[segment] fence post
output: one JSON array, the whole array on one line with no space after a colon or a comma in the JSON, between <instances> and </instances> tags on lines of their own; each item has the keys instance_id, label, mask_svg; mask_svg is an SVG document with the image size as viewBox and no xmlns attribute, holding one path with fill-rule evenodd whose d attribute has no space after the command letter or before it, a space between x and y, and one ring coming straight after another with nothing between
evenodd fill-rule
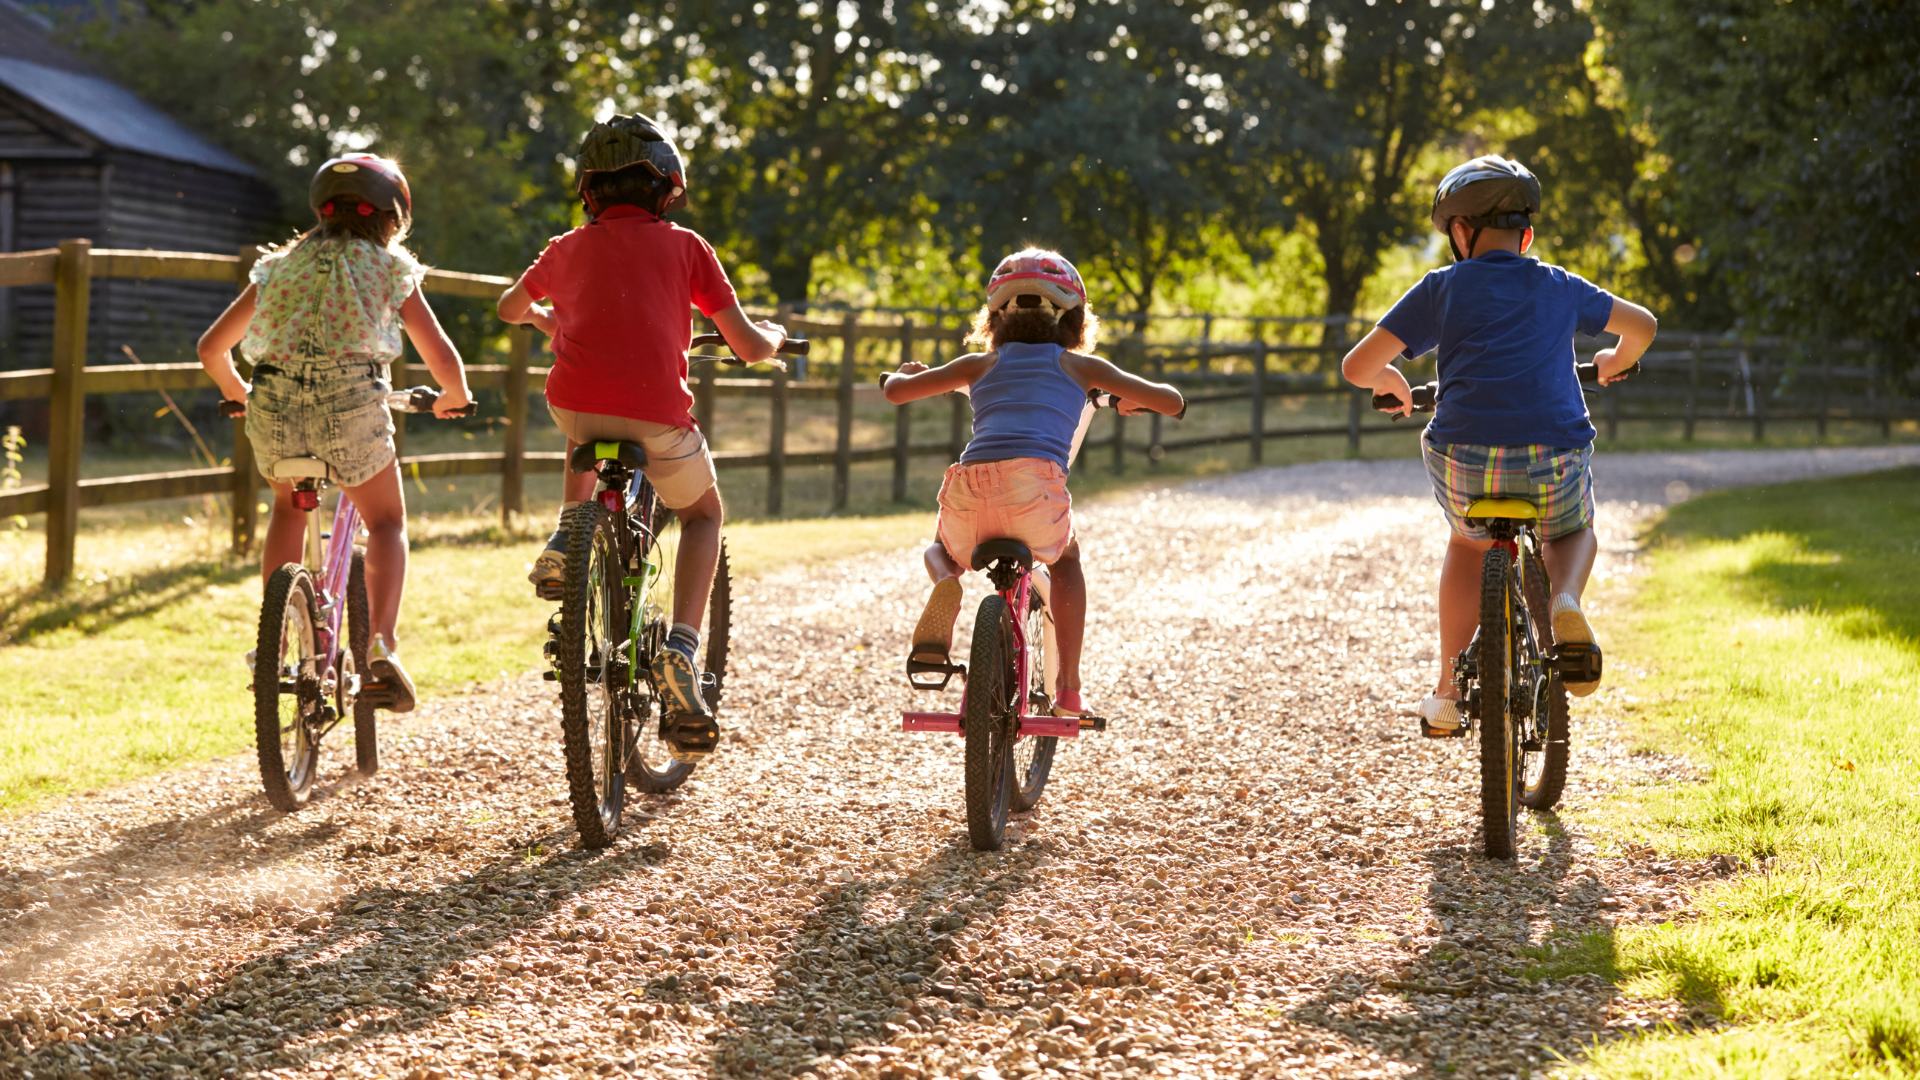
<instances>
[{"instance_id":1,"label":"fence post","mask_svg":"<svg viewBox=\"0 0 1920 1080\"><path fill-rule=\"evenodd\" d=\"M854 384L854 370L857 351L857 315L849 311L843 326L843 348L839 366L836 405L837 418L833 484L832 489L832 511L845 510L849 500Z\"/></svg>"},{"instance_id":2,"label":"fence post","mask_svg":"<svg viewBox=\"0 0 1920 1080\"><path fill-rule=\"evenodd\" d=\"M1832 378L1832 351L1823 351L1817 399L1816 429L1818 438L1824 442L1828 429L1829 389Z\"/></svg>"},{"instance_id":3,"label":"fence post","mask_svg":"<svg viewBox=\"0 0 1920 1080\"><path fill-rule=\"evenodd\" d=\"M964 452L970 428L970 398L966 395L958 392L947 395L950 399L949 432L949 447L951 461L957 462Z\"/></svg>"},{"instance_id":4,"label":"fence post","mask_svg":"<svg viewBox=\"0 0 1920 1080\"><path fill-rule=\"evenodd\" d=\"M1763 355L1758 364L1753 364L1750 354L1743 350L1742 355L1743 364L1751 370L1752 406L1751 413L1754 442L1763 442L1765 438L1765 430L1766 392L1764 374L1765 360Z\"/></svg>"},{"instance_id":5,"label":"fence post","mask_svg":"<svg viewBox=\"0 0 1920 1080\"><path fill-rule=\"evenodd\" d=\"M90 300L91 241L81 239L60 242L56 272L49 443L48 492L44 581L49 586L62 586L72 577L79 502L79 472L84 430L84 394L83 375L87 354L87 336Z\"/></svg>"},{"instance_id":6,"label":"fence post","mask_svg":"<svg viewBox=\"0 0 1920 1080\"><path fill-rule=\"evenodd\" d=\"M1609 442L1617 441L1620 421L1620 386L1615 386L1606 394L1607 410L1607 437Z\"/></svg>"},{"instance_id":7,"label":"fence post","mask_svg":"<svg viewBox=\"0 0 1920 1080\"><path fill-rule=\"evenodd\" d=\"M524 513L524 483L528 389L532 339L532 329L525 325L516 325L509 330L507 367L504 382L504 421L506 427L503 450L501 498L501 517L503 526L510 525L514 517Z\"/></svg>"},{"instance_id":8,"label":"fence post","mask_svg":"<svg viewBox=\"0 0 1920 1080\"><path fill-rule=\"evenodd\" d=\"M1113 412L1113 423L1111 441L1112 451L1111 472L1117 475L1125 472L1125 418L1116 408Z\"/></svg>"},{"instance_id":9,"label":"fence post","mask_svg":"<svg viewBox=\"0 0 1920 1080\"><path fill-rule=\"evenodd\" d=\"M907 497L908 478L911 444L911 426L910 405L903 404L896 407L895 418L895 439L892 484L892 498L894 502L904 502ZM911 316L903 318L901 328L900 361L903 365L913 360L914 328Z\"/></svg>"},{"instance_id":10,"label":"fence post","mask_svg":"<svg viewBox=\"0 0 1920 1080\"><path fill-rule=\"evenodd\" d=\"M1892 414L1895 396L1893 392L1891 372L1888 365L1883 363L1875 366L1877 370L1869 378L1869 387L1885 384L1880 386L1883 392L1879 396L1878 411L1883 440L1891 440Z\"/></svg>"},{"instance_id":11,"label":"fence post","mask_svg":"<svg viewBox=\"0 0 1920 1080\"><path fill-rule=\"evenodd\" d=\"M1252 387L1250 433L1250 453L1252 462L1257 465L1263 461L1264 427L1264 404L1266 393L1267 346L1263 338L1256 338L1252 358Z\"/></svg>"},{"instance_id":12,"label":"fence post","mask_svg":"<svg viewBox=\"0 0 1920 1080\"><path fill-rule=\"evenodd\" d=\"M694 378L693 382L694 408L696 422L712 449L714 443L715 397L718 361L707 361L693 368Z\"/></svg>"},{"instance_id":13,"label":"fence post","mask_svg":"<svg viewBox=\"0 0 1920 1080\"><path fill-rule=\"evenodd\" d=\"M231 421L233 429L233 451L231 457L233 473L230 495L231 548L235 556L245 556L250 550L257 531L257 510L256 495L260 482L250 442L246 434L245 419ZM245 245L239 248L236 284L242 287L248 282L252 265L258 259L259 249L253 245Z\"/></svg>"},{"instance_id":14,"label":"fence post","mask_svg":"<svg viewBox=\"0 0 1920 1080\"><path fill-rule=\"evenodd\" d=\"M1163 456L1161 449L1164 418L1160 412L1152 412L1150 416L1149 453L1149 467L1158 470ZM1155 381L1165 382L1165 363L1164 354L1157 354L1153 359L1152 366ZM1129 340L1133 346L1131 351L1136 355L1142 355L1145 351L1144 337L1136 337Z\"/></svg>"},{"instance_id":15,"label":"fence post","mask_svg":"<svg viewBox=\"0 0 1920 1080\"><path fill-rule=\"evenodd\" d=\"M769 516L777 516L782 512L786 465L785 454L788 402L789 375L787 371L776 369L772 377L769 435L769 450L766 497L766 511Z\"/></svg>"},{"instance_id":16,"label":"fence post","mask_svg":"<svg viewBox=\"0 0 1920 1080\"><path fill-rule=\"evenodd\" d=\"M1685 401L1683 437L1685 441L1691 442L1695 439L1698 387L1701 366L1700 343L1698 336L1694 336L1690 341L1688 365L1688 381Z\"/></svg>"},{"instance_id":17,"label":"fence post","mask_svg":"<svg viewBox=\"0 0 1920 1080\"><path fill-rule=\"evenodd\" d=\"M1212 344L1214 315L1210 312L1202 315L1199 355L1200 379L1203 384L1211 380L1212 374Z\"/></svg>"}]
</instances>

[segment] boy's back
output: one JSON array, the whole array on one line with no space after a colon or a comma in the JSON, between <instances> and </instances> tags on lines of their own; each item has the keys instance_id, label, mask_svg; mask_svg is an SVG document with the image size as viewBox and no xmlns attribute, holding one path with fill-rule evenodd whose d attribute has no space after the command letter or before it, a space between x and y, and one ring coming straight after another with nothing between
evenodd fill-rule
<instances>
[{"instance_id":1,"label":"boy's back","mask_svg":"<svg viewBox=\"0 0 1920 1080\"><path fill-rule=\"evenodd\" d=\"M556 361L545 388L550 404L579 411L628 417L681 427L691 427L692 396L687 386L687 352L691 335L690 306L710 316L737 304L735 293L710 245L696 233L635 207L621 205L605 208L595 220L554 240L523 278L533 299L552 299L558 328L553 343Z\"/></svg>"},{"instance_id":2,"label":"boy's back","mask_svg":"<svg viewBox=\"0 0 1920 1080\"><path fill-rule=\"evenodd\" d=\"M1573 336L1601 333L1613 309L1613 296L1568 270L1511 252L1497 250L1427 273L1379 323L1403 342L1409 360L1437 346L1440 397L1427 437L1436 443L1510 446L1534 444L1566 448L1586 446L1595 435L1574 370Z\"/></svg>"}]
</instances>

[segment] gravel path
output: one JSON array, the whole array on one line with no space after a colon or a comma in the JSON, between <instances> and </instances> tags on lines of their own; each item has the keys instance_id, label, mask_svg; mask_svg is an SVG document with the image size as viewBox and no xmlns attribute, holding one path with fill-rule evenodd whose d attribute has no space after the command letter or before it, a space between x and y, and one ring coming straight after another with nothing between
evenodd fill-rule
<instances>
[{"instance_id":1,"label":"gravel path","mask_svg":"<svg viewBox=\"0 0 1920 1080\"><path fill-rule=\"evenodd\" d=\"M602 854L573 850L550 687L532 675L438 702L389 727L381 776L352 785L335 750L329 790L293 817L267 810L248 758L219 761L0 823L0 1074L677 1075L1013 1076L1037 1073L1243 1075L1512 1074L1661 1018L1592 979L1522 983L1523 949L1550 936L1663 917L1715 866L1679 865L1612 844L1603 858L1577 827L1532 817L1512 866L1476 855L1475 761L1465 746L1421 741L1406 708L1431 676L1431 586L1444 536L1416 461L1328 463L1236 475L1087 506L1081 517L1095 596L1088 682L1116 721L1111 731L1063 746L1046 798L997 856L965 848L958 739L893 731L909 698L897 668L924 585L909 551L742 582L723 750L676 796L641 804L621 842ZM1633 529L1646 509L1711 486L1920 463L1920 447L1890 449L1601 456L1605 558L1596 621L1631 565ZM1682 768L1617 748L1606 690L1577 709L1570 805Z\"/></svg>"}]
</instances>

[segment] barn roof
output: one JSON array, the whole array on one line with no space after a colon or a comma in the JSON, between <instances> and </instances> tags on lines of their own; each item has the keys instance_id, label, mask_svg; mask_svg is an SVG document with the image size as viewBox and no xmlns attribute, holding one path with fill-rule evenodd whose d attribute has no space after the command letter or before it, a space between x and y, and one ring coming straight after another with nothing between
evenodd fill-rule
<instances>
[{"instance_id":1,"label":"barn roof","mask_svg":"<svg viewBox=\"0 0 1920 1080\"><path fill-rule=\"evenodd\" d=\"M52 41L43 21L7 0L0 3L0 85L103 144L116 149L197 165L219 171L255 177L261 175L252 166L143 100L124 87L95 72Z\"/></svg>"}]
</instances>

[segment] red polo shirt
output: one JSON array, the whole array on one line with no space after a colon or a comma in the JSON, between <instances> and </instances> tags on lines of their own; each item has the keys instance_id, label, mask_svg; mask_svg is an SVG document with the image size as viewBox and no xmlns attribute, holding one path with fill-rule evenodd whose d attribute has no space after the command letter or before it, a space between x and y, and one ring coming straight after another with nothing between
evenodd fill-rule
<instances>
[{"instance_id":1,"label":"red polo shirt","mask_svg":"<svg viewBox=\"0 0 1920 1080\"><path fill-rule=\"evenodd\" d=\"M735 306L737 297L711 246L695 232L667 222L639 208L622 205L608 208L591 222L553 240L523 278L532 298L552 300L558 330L552 344L556 359L545 384L549 403L570 410L634 418L686 428L694 427L686 354L691 338L690 306L709 316Z\"/></svg>"}]
</instances>

